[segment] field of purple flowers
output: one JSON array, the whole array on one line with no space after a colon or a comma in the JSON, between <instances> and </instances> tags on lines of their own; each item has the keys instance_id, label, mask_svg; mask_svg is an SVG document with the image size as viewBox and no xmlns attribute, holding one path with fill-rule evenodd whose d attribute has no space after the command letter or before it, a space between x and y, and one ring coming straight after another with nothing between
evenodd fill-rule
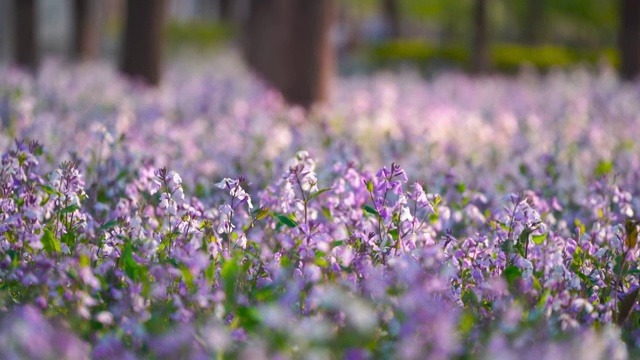
<instances>
[{"instance_id":1,"label":"field of purple flowers","mask_svg":"<svg viewBox=\"0 0 640 360\"><path fill-rule=\"evenodd\" d=\"M411 73L339 79L331 104L308 113L285 106L280 97L240 70L222 72L174 65L161 89L149 90L122 80L109 66L93 65L77 68L49 61L35 79L10 67L0 67L1 164L0 169L0 350L6 359L150 358L409 359L624 359L637 354L640 343L640 261L637 243L640 200L640 86L620 83L610 69L593 74L582 70L538 76L470 78L461 74L444 74L426 81Z\"/></svg>"}]
</instances>

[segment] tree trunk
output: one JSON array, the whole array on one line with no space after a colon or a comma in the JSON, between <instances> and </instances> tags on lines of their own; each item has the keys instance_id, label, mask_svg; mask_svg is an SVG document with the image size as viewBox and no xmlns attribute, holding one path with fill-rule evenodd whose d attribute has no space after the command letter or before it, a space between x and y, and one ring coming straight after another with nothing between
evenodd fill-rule
<instances>
[{"instance_id":1,"label":"tree trunk","mask_svg":"<svg viewBox=\"0 0 640 360\"><path fill-rule=\"evenodd\" d=\"M245 55L249 64L260 76L280 91L288 102L308 108L317 102L326 101L334 68L334 50L330 40L330 29L335 17L335 0L252 0L247 27Z\"/></svg>"},{"instance_id":2,"label":"tree trunk","mask_svg":"<svg viewBox=\"0 0 640 360\"><path fill-rule=\"evenodd\" d=\"M279 22L274 21L276 12L275 13L276 0L250 0L250 4L249 13L246 24L244 38L244 52L246 60L250 67L267 81L270 82L273 80L269 71L269 62L275 55L273 40L275 35L275 28Z\"/></svg>"},{"instance_id":3,"label":"tree trunk","mask_svg":"<svg viewBox=\"0 0 640 360\"><path fill-rule=\"evenodd\" d=\"M620 75L623 80L635 80L640 72L640 1L636 0L622 0L620 10L620 22L619 47L621 63L620 70Z\"/></svg>"},{"instance_id":4,"label":"tree trunk","mask_svg":"<svg viewBox=\"0 0 640 360\"><path fill-rule=\"evenodd\" d=\"M395 39L399 38L401 34L400 25L400 18L398 2L397 0L382 0L382 11L385 24L387 28L388 34L391 38Z\"/></svg>"},{"instance_id":5,"label":"tree trunk","mask_svg":"<svg viewBox=\"0 0 640 360\"><path fill-rule=\"evenodd\" d=\"M14 0L14 9L15 13L14 24L14 39L13 43L14 47L16 64L34 72L38 64L38 56L36 40L37 29L36 14L36 5L34 0Z\"/></svg>"},{"instance_id":6,"label":"tree trunk","mask_svg":"<svg viewBox=\"0 0 640 360\"><path fill-rule=\"evenodd\" d=\"M487 15L486 0L475 0L474 13L474 30L472 52L472 61L471 68L472 72L478 74L486 72L488 69L489 59L487 39Z\"/></svg>"},{"instance_id":7,"label":"tree trunk","mask_svg":"<svg viewBox=\"0 0 640 360\"><path fill-rule=\"evenodd\" d=\"M219 0L219 12L220 20L224 22L228 22L232 20L233 16L233 1L231 0Z\"/></svg>"},{"instance_id":8,"label":"tree trunk","mask_svg":"<svg viewBox=\"0 0 640 360\"><path fill-rule=\"evenodd\" d=\"M138 78L150 85L159 85L161 77L161 63L163 47L163 37L166 0L127 0L126 5L126 19L124 31L121 71L132 78Z\"/></svg>"},{"instance_id":9,"label":"tree trunk","mask_svg":"<svg viewBox=\"0 0 640 360\"><path fill-rule=\"evenodd\" d=\"M542 40L542 32L544 25L544 0L528 0L528 10L525 21L524 40L526 44L532 46L539 45Z\"/></svg>"},{"instance_id":10,"label":"tree trunk","mask_svg":"<svg viewBox=\"0 0 640 360\"><path fill-rule=\"evenodd\" d=\"M96 58L98 54L98 38L97 15L97 3L92 0L73 0L73 40L72 55L76 60L83 61L91 60Z\"/></svg>"}]
</instances>

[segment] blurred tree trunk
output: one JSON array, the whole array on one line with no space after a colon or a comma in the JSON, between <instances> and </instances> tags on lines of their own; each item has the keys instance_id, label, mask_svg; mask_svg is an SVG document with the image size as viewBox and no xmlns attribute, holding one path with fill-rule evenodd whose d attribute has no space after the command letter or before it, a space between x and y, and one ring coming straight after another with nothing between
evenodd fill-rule
<instances>
[{"instance_id":1,"label":"blurred tree trunk","mask_svg":"<svg viewBox=\"0 0 640 360\"><path fill-rule=\"evenodd\" d=\"M141 79L150 85L159 85L161 77L161 63L163 48L163 36L166 4L165 0L127 0L126 5L126 18L124 26L121 70L124 74Z\"/></svg>"},{"instance_id":2,"label":"blurred tree trunk","mask_svg":"<svg viewBox=\"0 0 640 360\"><path fill-rule=\"evenodd\" d=\"M386 27L387 25L388 34L391 38L395 39L399 38L401 34L400 25L400 19L399 6L398 0L382 0L382 12Z\"/></svg>"},{"instance_id":3,"label":"blurred tree trunk","mask_svg":"<svg viewBox=\"0 0 640 360\"><path fill-rule=\"evenodd\" d=\"M474 28L472 52L471 72L478 74L487 72L489 63L487 20L487 4L486 0L475 0L473 12L474 19L473 22Z\"/></svg>"},{"instance_id":4,"label":"blurred tree trunk","mask_svg":"<svg viewBox=\"0 0 640 360\"><path fill-rule=\"evenodd\" d=\"M532 46L541 44L542 39L542 35L544 23L544 12L545 0L528 0L528 11L526 17L525 24L524 39L526 44Z\"/></svg>"},{"instance_id":5,"label":"blurred tree trunk","mask_svg":"<svg viewBox=\"0 0 640 360\"><path fill-rule=\"evenodd\" d=\"M97 11L97 5L96 1L90 0L73 0L73 41L72 54L75 59L81 61L86 61L96 58L98 54L98 34Z\"/></svg>"},{"instance_id":6,"label":"blurred tree trunk","mask_svg":"<svg viewBox=\"0 0 640 360\"><path fill-rule=\"evenodd\" d=\"M37 34L36 7L35 0L14 0L14 9L15 13L14 22L14 39L13 43L14 47L16 64L34 72L38 64L38 56L36 34Z\"/></svg>"},{"instance_id":7,"label":"blurred tree trunk","mask_svg":"<svg viewBox=\"0 0 640 360\"><path fill-rule=\"evenodd\" d=\"M330 37L330 31L335 15L334 0L294 0L293 5L293 10L290 15L292 26L288 33L293 37L284 45L283 54L290 54L287 58L288 63L283 70L287 71L284 75L287 80L282 92L290 102L309 108L315 102L327 101L330 83L334 70L334 52Z\"/></svg>"},{"instance_id":8,"label":"blurred tree trunk","mask_svg":"<svg viewBox=\"0 0 640 360\"><path fill-rule=\"evenodd\" d=\"M249 14L246 25L244 39L244 51L246 60L250 67L267 81L271 83L273 79L270 72L269 60L273 59L276 55L274 40L275 35L278 24L275 18L276 13L275 10L277 0L250 0Z\"/></svg>"},{"instance_id":9,"label":"blurred tree trunk","mask_svg":"<svg viewBox=\"0 0 640 360\"><path fill-rule=\"evenodd\" d=\"M231 0L219 0L219 12L220 20L226 22L228 22L232 20L233 16L233 1Z\"/></svg>"},{"instance_id":10,"label":"blurred tree trunk","mask_svg":"<svg viewBox=\"0 0 640 360\"><path fill-rule=\"evenodd\" d=\"M330 37L330 30L335 18L335 0L252 0L246 32L245 52L249 65L268 82L280 91L288 102L308 108L315 103L327 100L330 83L334 70L334 51Z\"/></svg>"},{"instance_id":11,"label":"blurred tree trunk","mask_svg":"<svg viewBox=\"0 0 640 360\"><path fill-rule=\"evenodd\" d=\"M640 1L636 0L621 0L620 9L620 20L619 47L621 62L620 71L620 75L623 80L635 80L640 72Z\"/></svg>"}]
</instances>

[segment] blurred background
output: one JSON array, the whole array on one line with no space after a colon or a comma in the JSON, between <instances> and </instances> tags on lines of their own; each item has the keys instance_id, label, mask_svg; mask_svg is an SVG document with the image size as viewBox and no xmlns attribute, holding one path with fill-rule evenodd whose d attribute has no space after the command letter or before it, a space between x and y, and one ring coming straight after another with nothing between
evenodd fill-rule
<instances>
[{"instance_id":1,"label":"blurred background","mask_svg":"<svg viewBox=\"0 0 640 360\"><path fill-rule=\"evenodd\" d=\"M152 85L161 84L163 66L178 58L186 58L205 63L215 56L232 52L239 55L254 73L282 93L289 102L307 107L327 99L334 75L364 74L381 70L415 69L425 76L448 70L459 70L481 75L489 73L515 73L524 68L544 73L556 68L613 66L618 69L622 79L634 80L640 69L640 1L628 0L268 0L1 0L0 8L0 61L22 67L36 73L40 62L50 56L63 57L71 62L108 61L133 79Z\"/></svg>"}]
</instances>

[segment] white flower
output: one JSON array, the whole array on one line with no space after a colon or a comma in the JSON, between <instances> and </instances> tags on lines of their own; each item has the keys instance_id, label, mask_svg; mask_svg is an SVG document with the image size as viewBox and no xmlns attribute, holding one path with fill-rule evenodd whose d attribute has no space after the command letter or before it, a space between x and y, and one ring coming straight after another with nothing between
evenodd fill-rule
<instances>
[{"instance_id":1,"label":"white flower","mask_svg":"<svg viewBox=\"0 0 640 360\"><path fill-rule=\"evenodd\" d=\"M232 232L235 227L232 223L226 220L225 220L221 222L217 229L217 232L220 234L226 233L229 234Z\"/></svg>"},{"instance_id":2,"label":"white flower","mask_svg":"<svg viewBox=\"0 0 640 360\"><path fill-rule=\"evenodd\" d=\"M228 178L224 178L223 180L218 183L215 184L215 186L221 189L229 188L233 188L237 183L237 180Z\"/></svg>"},{"instance_id":3,"label":"white flower","mask_svg":"<svg viewBox=\"0 0 640 360\"><path fill-rule=\"evenodd\" d=\"M215 184L215 186L221 189L228 189L231 196L238 199L242 201L246 200L250 212L253 206L250 195L246 193L244 189L239 186L239 180L235 179L225 178L223 180Z\"/></svg>"},{"instance_id":4,"label":"white flower","mask_svg":"<svg viewBox=\"0 0 640 360\"><path fill-rule=\"evenodd\" d=\"M250 211L253 207L251 200L251 198L243 189L238 186L237 186L231 190L230 194L240 200L246 200L249 209Z\"/></svg>"},{"instance_id":5,"label":"white flower","mask_svg":"<svg viewBox=\"0 0 640 360\"><path fill-rule=\"evenodd\" d=\"M413 217L408 207L402 207L400 217L400 221L413 221Z\"/></svg>"},{"instance_id":6,"label":"white flower","mask_svg":"<svg viewBox=\"0 0 640 360\"><path fill-rule=\"evenodd\" d=\"M173 194L173 196L178 204L180 204L184 203L185 197L183 189L180 185L175 191Z\"/></svg>"},{"instance_id":7,"label":"white flower","mask_svg":"<svg viewBox=\"0 0 640 360\"><path fill-rule=\"evenodd\" d=\"M106 311L101 311L103 312L98 313L95 317L97 321L105 325L109 325L113 323L113 316L110 312Z\"/></svg>"},{"instance_id":8,"label":"white flower","mask_svg":"<svg viewBox=\"0 0 640 360\"><path fill-rule=\"evenodd\" d=\"M218 210L221 216L222 215L228 215L233 214L233 210L230 205L226 204L219 207Z\"/></svg>"},{"instance_id":9,"label":"white flower","mask_svg":"<svg viewBox=\"0 0 640 360\"><path fill-rule=\"evenodd\" d=\"M174 187L171 185L179 186L182 184L182 180L180 176L177 172L173 171L170 171L167 176L167 178L169 181L169 186Z\"/></svg>"},{"instance_id":10,"label":"white flower","mask_svg":"<svg viewBox=\"0 0 640 360\"><path fill-rule=\"evenodd\" d=\"M247 241L246 235L244 233L240 235L236 241L236 245L242 248L242 249L246 249Z\"/></svg>"},{"instance_id":11,"label":"white flower","mask_svg":"<svg viewBox=\"0 0 640 360\"><path fill-rule=\"evenodd\" d=\"M166 193L162 193L161 196L161 201L159 205L160 208L166 209L168 214L173 215L177 214L177 205L176 201L173 200L170 195Z\"/></svg>"},{"instance_id":12,"label":"white flower","mask_svg":"<svg viewBox=\"0 0 640 360\"><path fill-rule=\"evenodd\" d=\"M149 186L149 189L148 189L151 195L153 195L161 189L162 185L159 179L155 178L153 178Z\"/></svg>"}]
</instances>

